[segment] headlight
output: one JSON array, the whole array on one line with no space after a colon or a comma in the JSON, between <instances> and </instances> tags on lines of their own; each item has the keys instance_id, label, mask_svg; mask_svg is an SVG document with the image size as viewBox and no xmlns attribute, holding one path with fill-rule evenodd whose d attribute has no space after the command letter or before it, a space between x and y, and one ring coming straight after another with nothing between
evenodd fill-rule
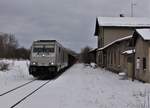
<instances>
[{"instance_id":1,"label":"headlight","mask_svg":"<svg viewBox=\"0 0 150 108\"><path fill-rule=\"evenodd\" d=\"M31 62L32 65L36 65L38 63L34 62Z\"/></svg>"},{"instance_id":2,"label":"headlight","mask_svg":"<svg viewBox=\"0 0 150 108\"><path fill-rule=\"evenodd\" d=\"M53 61L52 63L48 63L51 65L54 65Z\"/></svg>"}]
</instances>

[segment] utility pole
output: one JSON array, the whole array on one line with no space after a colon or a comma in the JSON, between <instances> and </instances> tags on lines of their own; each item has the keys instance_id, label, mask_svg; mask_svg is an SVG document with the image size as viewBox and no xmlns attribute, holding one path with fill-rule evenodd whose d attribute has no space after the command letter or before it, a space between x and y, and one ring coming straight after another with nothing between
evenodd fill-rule
<instances>
[{"instance_id":1,"label":"utility pole","mask_svg":"<svg viewBox=\"0 0 150 108\"><path fill-rule=\"evenodd\" d=\"M131 0L131 17L135 16L134 15L134 6L136 6L136 3L134 3L134 0Z\"/></svg>"}]
</instances>

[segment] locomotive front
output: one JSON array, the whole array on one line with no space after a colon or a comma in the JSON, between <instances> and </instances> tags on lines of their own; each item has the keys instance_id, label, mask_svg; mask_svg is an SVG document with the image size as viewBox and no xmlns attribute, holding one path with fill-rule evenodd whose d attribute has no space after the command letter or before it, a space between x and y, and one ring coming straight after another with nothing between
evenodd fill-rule
<instances>
[{"instance_id":1,"label":"locomotive front","mask_svg":"<svg viewBox=\"0 0 150 108\"><path fill-rule=\"evenodd\" d=\"M57 70L57 66L56 68L55 63L56 59L55 61L56 56L55 51L55 43L57 42L50 40L52 41L37 41L33 42L31 50L30 60L29 73L32 75L36 77L45 76L50 76L54 75Z\"/></svg>"}]
</instances>

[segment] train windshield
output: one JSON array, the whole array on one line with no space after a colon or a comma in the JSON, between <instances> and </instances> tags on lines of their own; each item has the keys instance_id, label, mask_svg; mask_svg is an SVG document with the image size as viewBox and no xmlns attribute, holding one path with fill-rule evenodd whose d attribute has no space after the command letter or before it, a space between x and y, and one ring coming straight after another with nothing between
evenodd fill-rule
<instances>
[{"instance_id":1,"label":"train windshield","mask_svg":"<svg viewBox=\"0 0 150 108\"><path fill-rule=\"evenodd\" d=\"M36 53L53 53L54 52L54 48L48 48L42 47L44 48L39 48L35 47L34 49L33 47L33 52Z\"/></svg>"}]
</instances>

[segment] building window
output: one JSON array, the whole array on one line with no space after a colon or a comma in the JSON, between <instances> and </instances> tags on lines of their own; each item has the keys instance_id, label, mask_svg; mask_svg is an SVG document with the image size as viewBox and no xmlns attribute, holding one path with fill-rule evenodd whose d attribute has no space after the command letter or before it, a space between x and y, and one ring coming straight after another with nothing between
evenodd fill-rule
<instances>
[{"instance_id":1,"label":"building window","mask_svg":"<svg viewBox=\"0 0 150 108\"><path fill-rule=\"evenodd\" d=\"M143 61L143 70L146 69L146 58L144 56Z\"/></svg>"},{"instance_id":2,"label":"building window","mask_svg":"<svg viewBox=\"0 0 150 108\"><path fill-rule=\"evenodd\" d=\"M120 65L120 48L118 51L118 65Z\"/></svg>"},{"instance_id":3,"label":"building window","mask_svg":"<svg viewBox=\"0 0 150 108\"><path fill-rule=\"evenodd\" d=\"M114 65L116 65L116 51L114 51Z\"/></svg>"},{"instance_id":4,"label":"building window","mask_svg":"<svg viewBox=\"0 0 150 108\"><path fill-rule=\"evenodd\" d=\"M111 52L109 50L109 65L111 65Z\"/></svg>"},{"instance_id":5,"label":"building window","mask_svg":"<svg viewBox=\"0 0 150 108\"><path fill-rule=\"evenodd\" d=\"M102 47L101 46L101 41L99 37L98 42L98 48Z\"/></svg>"},{"instance_id":6,"label":"building window","mask_svg":"<svg viewBox=\"0 0 150 108\"><path fill-rule=\"evenodd\" d=\"M111 66L113 63L113 52L111 50Z\"/></svg>"},{"instance_id":7,"label":"building window","mask_svg":"<svg viewBox=\"0 0 150 108\"><path fill-rule=\"evenodd\" d=\"M61 50L59 46L59 52L60 54L60 50Z\"/></svg>"}]
</instances>

